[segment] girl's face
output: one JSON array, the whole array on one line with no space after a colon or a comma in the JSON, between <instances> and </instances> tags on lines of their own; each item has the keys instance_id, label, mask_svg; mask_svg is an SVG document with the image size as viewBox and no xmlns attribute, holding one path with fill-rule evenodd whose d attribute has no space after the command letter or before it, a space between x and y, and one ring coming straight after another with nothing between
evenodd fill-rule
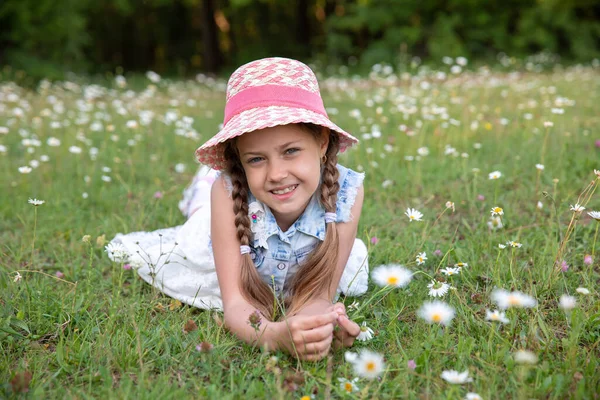
<instances>
[{"instance_id":1,"label":"girl's face","mask_svg":"<svg viewBox=\"0 0 600 400\"><path fill-rule=\"evenodd\" d=\"M324 134L320 140L311 133L297 125L283 125L259 130L244 134L237 139L237 146L241 162L245 172L250 190L255 197L271 209L281 229L285 231L296 221L305 209L320 183L320 159L325 154L328 144L328 136Z\"/></svg>"}]
</instances>

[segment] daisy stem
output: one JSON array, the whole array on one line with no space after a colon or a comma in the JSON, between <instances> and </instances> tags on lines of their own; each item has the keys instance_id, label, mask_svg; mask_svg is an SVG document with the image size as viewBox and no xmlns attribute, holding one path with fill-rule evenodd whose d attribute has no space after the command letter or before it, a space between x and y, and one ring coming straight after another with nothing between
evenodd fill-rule
<instances>
[{"instance_id":1,"label":"daisy stem","mask_svg":"<svg viewBox=\"0 0 600 400\"><path fill-rule=\"evenodd\" d=\"M423 271L417 271L413 273L413 277L414 276L418 274L422 274L428 277L429 279L434 280L434 278L430 276L430 275Z\"/></svg>"},{"instance_id":2,"label":"daisy stem","mask_svg":"<svg viewBox=\"0 0 600 400\"><path fill-rule=\"evenodd\" d=\"M513 266L515 255L515 248L513 247L512 249L510 263L509 268L511 276L512 281L513 285L515 283L515 279L513 271Z\"/></svg>"},{"instance_id":3,"label":"daisy stem","mask_svg":"<svg viewBox=\"0 0 600 400\"><path fill-rule=\"evenodd\" d=\"M29 268L33 268L34 250L34 246L36 237L37 219L37 206L35 206L34 209L34 223L33 238L31 248L31 258Z\"/></svg>"},{"instance_id":4,"label":"daisy stem","mask_svg":"<svg viewBox=\"0 0 600 400\"><path fill-rule=\"evenodd\" d=\"M498 255L496 259L496 261L494 267L494 271L493 271L496 276L496 281L499 282L500 282L499 272L498 265L499 260L501 253L501 251L498 251Z\"/></svg>"},{"instance_id":5,"label":"daisy stem","mask_svg":"<svg viewBox=\"0 0 600 400\"><path fill-rule=\"evenodd\" d=\"M592 259L593 260L594 260L595 250L595 246L597 238L598 233L598 229L600 226L600 222L597 222L596 225L595 233L594 238L592 250ZM593 261L592 261L592 262L591 266L593 263Z\"/></svg>"}]
</instances>

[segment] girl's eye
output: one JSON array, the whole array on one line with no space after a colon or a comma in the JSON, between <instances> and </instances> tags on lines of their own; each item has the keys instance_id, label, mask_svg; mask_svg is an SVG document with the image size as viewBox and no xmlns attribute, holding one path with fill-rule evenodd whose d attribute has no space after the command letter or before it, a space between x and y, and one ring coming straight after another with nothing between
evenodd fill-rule
<instances>
[{"instance_id":1,"label":"girl's eye","mask_svg":"<svg viewBox=\"0 0 600 400\"><path fill-rule=\"evenodd\" d=\"M285 151L285 154L292 154L297 152L301 150L298 148L290 148Z\"/></svg>"},{"instance_id":2,"label":"girl's eye","mask_svg":"<svg viewBox=\"0 0 600 400\"><path fill-rule=\"evenodd\" d=\"M247 160L248 165L249 164L253 164L258 162L262 160L262 158L260 157L254 157Z\"/></svg>"}]
</instances>

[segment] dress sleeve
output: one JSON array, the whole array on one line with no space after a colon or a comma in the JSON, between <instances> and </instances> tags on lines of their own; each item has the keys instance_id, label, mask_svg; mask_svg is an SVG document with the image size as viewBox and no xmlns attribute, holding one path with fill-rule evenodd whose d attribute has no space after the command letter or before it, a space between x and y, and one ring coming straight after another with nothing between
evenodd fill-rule
<instances>
[{"instance_id":1,"label":"dress sleeve","mask_svg":"<svg viewBox=\"0 0 600 400\"><path fill-rule=\"evenodd\" d=\"M229 195L230 198L232 195L233 188L231 178L228 174L221 172L220 171L218 176L219 176L223 178L223 183Z\"/></svg>"},{"instance_id":2,"label":"dress sleeve","mask_svg":"<svg viewBox=\"0 0 600 400\"><path fill-rule=\"evenodd\" d=\"M338 170L340 173L339 181L340 188L338 194L336 206L337 222L347 222L352 220L351 209L354 204L358 190L362 186L364 178L364 173L359 173L344 167L338 164Z\"/></svg>"}]
</instances>

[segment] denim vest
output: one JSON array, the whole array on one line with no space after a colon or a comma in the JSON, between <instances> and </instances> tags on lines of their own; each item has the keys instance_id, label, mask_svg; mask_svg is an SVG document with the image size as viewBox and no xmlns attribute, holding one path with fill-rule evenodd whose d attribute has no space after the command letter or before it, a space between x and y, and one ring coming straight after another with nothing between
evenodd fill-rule
<instances>
[{"instance_id":1,"label":"denim vest","mask_svg":"<svg viewBox=\"0 0 600 400\"><path fill-rule=\"evenodd\" d=\"M290 294L292 279L301 265L320 242L324 241L326 230L324 215L326 210L320 205L316 192L312 197L304 212L287 231L283 232L277 224L276 220L269 207L260 202L250 192L248 201L253 233L253 239L251 245L251 255L260 276L276 293L278 297L282 298ZM355 200L358 189L362 184L364 177L364 173L359 173L338 164L339 177L338 181L340 186L336 206L337 222L347 222L352 219L351 210Z\"/></svg>"}]
</instances>

